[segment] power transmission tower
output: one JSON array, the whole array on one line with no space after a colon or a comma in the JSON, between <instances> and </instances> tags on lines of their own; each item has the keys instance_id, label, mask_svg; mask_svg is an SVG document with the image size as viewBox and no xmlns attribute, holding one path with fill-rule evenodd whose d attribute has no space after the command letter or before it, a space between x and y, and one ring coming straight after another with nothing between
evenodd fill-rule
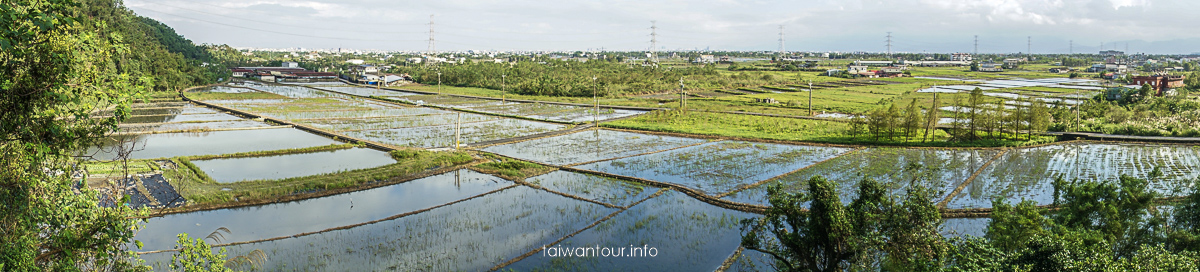
<instances>
[{"instance_id":1,"label":"power transmission tower","mask_svg":"<svg viewBox=\"0 0 1200 272\"><path fill-rule=\"evenodd\" d=\"M1031 46L1031 36L1027 36L1027 49L1026 54L1027 56L1032 55Z\"/></svg>"},{"instance_id":2,"label":"power transmission tower","mask_svg":"<svg viewBox=\"0 0 1200 272\"><path fill-rule=\"evenodd\" d=\"M978 35L975 35L974 38L974 55L978 55Z\"/></svg>"},{"instance_id":3,"label":"power transmission tower","mask_svg":"<svg viewBox=\"0 0 1200 272\"><path fill-rule=\"evenodd\" d=\"M434 15L431 14L430 17L429 27L430 27L429 31L428 50L428 54L431 56L435 55L435 43L434 20Z\"/></svg>"},{"instance_id":4,"label":"power transmission tower","mask_svg":"<svg viewBox=\"0 0 1200 272\"><path fill-rule=\"evenodd\" d=\"M780 32L779 33L779 54L783 55L785 50L784 30L784 25L780 25L779 28Z\"/></svg>"},{"instance_id":5,"label":"power transmission tower","mask_svg":"<svg viewBox=\"0 0 1200 272\"><path fill-rule=\"evenodd\" d=\"M891 43L892 43L891 39L892 37L891 32L887 32L887 42L886 40L887 53L889 57L892 55L892 51L891 47L892 47Z\"/></svg>"},{"instance_id":6,"label":"power transmission tower","mask_svg":"<svg viewBox=\"0 0 1200 272\"><path fill-rule=\"evenodd\" d=\"M652 21L651 20L652 24L651 31L652 29L651 38L651 46L650 50L651 56L651 61L657 63L658 61L656 53L657 43L657 35L656 31L657 29L656 25L656 21Z\"/></svg>"}]
</instances>

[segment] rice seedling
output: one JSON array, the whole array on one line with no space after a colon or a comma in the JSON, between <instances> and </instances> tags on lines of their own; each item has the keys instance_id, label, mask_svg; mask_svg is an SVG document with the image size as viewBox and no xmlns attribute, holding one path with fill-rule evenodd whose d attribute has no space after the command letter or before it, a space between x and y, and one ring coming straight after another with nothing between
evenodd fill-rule
<instances>
[{"instance_id":1,"label":"rice seedling","mask_svg":"<svg viewBox=\"0 0 1200 272\"><path fill-rule=\"evenodd\" d=\"M169 249L173 246L175 234L203 235L215 227L224 227L240 231L225 236L225 242L238 242L297 234L385 218L392 215L424 209L499 189L512 183L502 179L467 170L427 177L393 185L343 194L291 202L270 204L251 208L226 209L174 214L147 219L146 226L135 238L144 244L143 251Z\"/></svg>"},{"instance_id":2,"label":"rice seedling","mask_svg":"<svg viewBox=\"0 0 1200 272\"><path fill-rule=\"evenodd\" d=\"M599 129L579 132L558 136L484 148L483 151L491 152L507 156L557 165L565 165L609 159L663 150L707 142L708 140L655 135Z\"/></svg>"},{"instance_id":3,"label":"rice seedling","mask_svg":"<svg viewBox=\"0 0 1200 272\"><path fill-rule=\"evenodd\" d=\"M1046 146L1034 148L1011 150L987 168L954 199L948 204L947 208L989 208L993 199L1006 199L1013 204L1023 199L1032 200L1041 205L1051 204L1053 200L1053 180L1057 177L1064 177L1067 181L1078 180L1114 181L1122 174L1149 180L1151 189L1167 196L1177 196L1185 194L1191 190L1200 174L1200 154L1195 147L1178 145L1079 143ZM1152 178L1150 174L1157 170L1162 173L1162 177Z\"/></svg>"},{"instance_id":4,"label":"rice seedling","mask_svg":"<svg viewBox=\"0 0 1200 272\"><path fill-rule=\"evenodd\" d=\"M724 199L750 204L767 205L766 187L772 184L782 184L789 192L803 192L807 187L806 181L814 176L822 176L838 185L837 190L842 201L848 203L856 197L859 182L866 178L871 178L881 183L892 197L899 197L904 195L911 182L915 181L917 186L932 188L935 194L929 197L935 201L941 201L960 184L999 152L994 150L948 150L893 148L870 148L829 160L779 178L778 180L730 194Z\"/></svg>"},{"instance_id":5,"label":"rice seedling","mask_svg":"<svg viewBox=\"0 0 1200 272\"><path fill-rule=\"evenodd\" d=\"M721 194L743 185L751 184L813 164L849 151L849 148L822 147L758 143L738 141L721 141L658 153L595 163L578 166L579 168L676 184L701 191L711 195Z\"/></svg>"},{"instance_id":6,"label":"rice seedling","mask_svg":"<svg viewBox=\"0 0 1200 272\"><path fill-rule=\"evenodd\" d=\"M738 221L745 218L752 218L758 215L713 207L673 190L634 206L592 228L567 239L554 247L573 250L577 247L593 247L624 248L625 257L604 257L600 255L585 257L553 257L539 253L504 268L521 271L534 270L659 271L671 270L686 271L704 271L716 269L738 246L741 240ZM643 246L656 249L644 256L629 257L631 246L643 251Z\"/></svg>"},{"instance_id":7,"label":"rice seedling","mask_svg":"<svg viewBox=\"0 0 1200 272\"><path fill-rule=\"evenodd\" d=\"M261 248L269 257L265 267L269 269L282 269L290 267L302 267L320 270L333 269L364 270L432 270L437 271L484 270L574 232L615 211L599 205L571 199L543 191L525 187L517 187L481 197L393 220L315 235L260 243L227 247L231 255Z\"/></svg>"}]
</instances>

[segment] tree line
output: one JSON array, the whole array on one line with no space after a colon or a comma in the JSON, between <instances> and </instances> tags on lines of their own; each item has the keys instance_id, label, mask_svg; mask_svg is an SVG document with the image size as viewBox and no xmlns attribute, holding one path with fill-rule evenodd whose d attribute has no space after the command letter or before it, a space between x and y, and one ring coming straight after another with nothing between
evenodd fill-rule
<instances>
[{"instance_id":1,"label":"tree line","mask_svg":"<svg viewBox=\"0 0 1200 272\"><path fill-rule=\"evenodd\" d=\"M1043 100L1021 97L1015 100L1016 104L1012 109L1006 108L1004 104L989 101L979 87L970 92L965 101L958 95L953 95L949 104L943 104L940 94L935 93L927 109L921 109L919 99L913 98L907 106L902 107L895 103L849 118L848 133L855 139L861 136L869 138L874 141L929 141L939 127L942 116L943 106L948 105L953 113L946 117L952 118L949 128L944 129L952 136L951 141L970 141L986 139L1029 140L1033 138L1033 134L1046 131L1052 123L1052 110Z\"/></svg>"}]
</instances>

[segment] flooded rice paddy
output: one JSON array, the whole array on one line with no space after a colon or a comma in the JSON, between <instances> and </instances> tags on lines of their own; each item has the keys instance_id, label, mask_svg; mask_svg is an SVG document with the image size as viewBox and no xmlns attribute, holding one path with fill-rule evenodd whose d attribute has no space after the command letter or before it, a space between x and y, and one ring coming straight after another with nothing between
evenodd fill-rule
<instances>
[{"instance_id":1,"label":"flooded rice paddy","mask_svg":"<svg viewBox=\"0 0 1200 272\"><path fill-rule=\"evenodd\" d=\"M992 199L1051 201L1053 177L1060 175L1110 181L1124 173L1146 179L1156 167L1164 174L1152 180L1151 188L1170 196L1192 189L1200 163L1200 148L1180 145L1090 143L1067 143L1028 148L994 149L853 148L690 138L604 129L588 129L565 134L495 143L477 150L563 168L515 182L463 168L382 187L289 202L173 214L151 218L135 237L145 245L140 251L171 250L179 232L202 238L220 228L230 229L219 242L231 257L261 250L267 257L264 270L333 270L474 271L494 269L538 270L714 270L736 253L740 240L739 221L759 214L714 206L714 201L766 206L766 187L777 185L790 192L804 192L808 179L819 174L836 183L843 203L856 197L858 183L867 177L881 182L893 197L902 196L912 185L930 188L930 199L951 209L990 207ZM253 99L210 102L386 144L427 148L452 146L459 113L443 109L388 104L305 87L245 83L249 87L284 95L287 99ZM226 187L244 181L308 176L375 167L395 162L386 153L362 147L332 151L191 161L203 172ZM339 142L298 129L280 128L209 132L130 135L113 138L139 141L144 148L131 154L143 158L225 154L329 145ZM462 112L461 137L463 143L487 142L564 130L565 125ZM545 116L577 113L578 109L494 101L475 101L415 94L394 96L459 107ZM254 128L270 124L229 115L235 120L130 124L122 126L164 131L197 128ZM556 257L562 250L580 247L631 248L654 247L653 257ZM988 218L946 218L939 231L945 236L984 235ZM770 268L770 260L759 252L742 252L729 270L756 271ZM172 251L142 255L152 265L169 263ZM647 183L583 173L591 171L652 181ZM177 111L174 116L214 114L194 112ZM702 193L688 195L673 186Z\"/></svg>"},{"instance_id":2,"label":"flooded rice paddy","mask_svg":"<svg viewBox=\"0 0 1200 272\"><path fill-rule=\"evenodd\" d=\"M373 149L363 148L350 149L320 152L259 157L201 160L190 161L219 183L226 183L250 180L273 179L281 179L331 173L348 170L372 168L389 164L396 162L387 153Z\"/></svg>"},{"instance_id":3,"label":"flooded rice paddy","mask_svg":"<svg viewBox=\"0 0 1200 272\"><path fill-rule=\"evenodd\" d=\"M129 158L134 159L166 158L178 156L213 155L255 151L264 151L319 146L332 144L336 141L292 128L269 129L184 133L129 135L115 136L101 140L100 146L88 148L82 155L90 155L99 160L111 160L117 158L122 150L129 152Z\"/></svg>"}]
</instances>

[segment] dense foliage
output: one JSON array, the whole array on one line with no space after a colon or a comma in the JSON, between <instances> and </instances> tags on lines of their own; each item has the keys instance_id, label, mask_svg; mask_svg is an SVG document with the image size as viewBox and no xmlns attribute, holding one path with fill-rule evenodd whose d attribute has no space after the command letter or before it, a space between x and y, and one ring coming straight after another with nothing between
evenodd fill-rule
<instances>
[{"instance_id":1,"label":"dense foliage","mask_svg":"<svg viewBox=\"0 0 1200 272\"><path fill-rule=\"evenodd\" d=\"M532 95L590 97L594 92L599 96L657 93L666 91L679 90L682 79L684 90L696 90L756 86L775 81L774 75L751 77L743 73L726 76L719 73L711 66L665 69L655 67L603 61L578 62L574 61L548 60L539 62L527 61L504 63L482 62L452 65L437 65L397 67L397 72L411 73L416 81L425 84L440 84L496 89L518 94Z\"/></svg>"},{"instance_id":2,"label":"dense foliage","mask_svg":"<svg viewBox=\"0 0 1200 272\"><path fill-rule=\"evenodd\" d=\"M15 0L0 2L0 136L0 207L0 263L4 270L26 271L127 270L138 269L128 245L138 224L131 217L141 215L121 204L113 208L100 208L101 198L111 205L122 202L120 195L103 195L83 184L85 178L78 169L81 159L72 154L115 129L117 124L129 115L130 103L151 90L167 90L209 81L196 62L168 51L147 33L151 28L117 2L100 0L81 2L66 0ZM113 112L113 117L93 118L90 113L101 109Z\"/></svg>"},{"instance_id":3,"label":"dense foliage","mask_svg":"<svg viewBox=\"0 0 1200 272\"><path fill-rule=\"evenodd\" d=\"M1200 100L1190 94L1192 88L1180 88L1177 95L1165 96L1155 96L1156 92L1147 85L1141 88L1126 90L1111 98L1103 93L1079 105L1079 111L1061 111L1056 113L1053 130L1064 131L1088 131L1112 134L1153 136L1170 136L1193 137L1200 136ZM1194 72L1191 77L1200 76Z\"/></svg>"},{"instance_id":4,"label":"dense foliage","mask_svg":"<svg viewBox=\"0 0 1200 272\"><path fill-rule=\"evenodd\" d=\"M856 271L881 269L885 271L1196 271L1200 262L1200 239L1197 232L1200 220L1200 193L1193 192L1170 210L1161 205L1161 195L1149 189L1149 180L1123 176L1114 181L1084 181L1070 182L1060 179L1054 182L1055 196L1054 209L1039 207L1032 201L1024 201L1014 206L999 200L994 202L990 221L984 237L943 238L938 233L941 217L922 187L912 186L899 203L888 197L878 183L869 179L861 181L857 197L847 206L839 200L834 185L818 176L809 180L808 192L787 192L773 186L768 192L771 206L763 219L743 220L743 247L766 253L774 258L776 268L787 271ZM1162 173L1156 170L1150 174L1150 179L1158 178Z\"/></svg>"}]
</instances>

